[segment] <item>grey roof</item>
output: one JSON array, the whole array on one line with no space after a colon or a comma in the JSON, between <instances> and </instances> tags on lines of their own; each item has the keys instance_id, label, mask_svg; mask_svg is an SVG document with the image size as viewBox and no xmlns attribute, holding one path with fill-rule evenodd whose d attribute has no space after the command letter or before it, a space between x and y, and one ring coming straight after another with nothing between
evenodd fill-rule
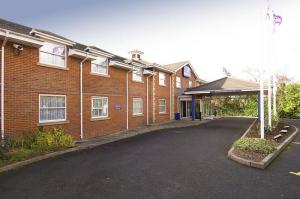
<instances>
[{"instance_id":1,"label":"grey roof","mask_svg":"<svg viewBox=\"0 0 300 199\"><path fill-rule=\"evenodd\" d=\"M184 92L187 94L192 93L199 94L203 94L207 93L211 94L218 93L231 93L248 92L252 92L259 91L259 84L255 82L242 80L230 77L225 77L193 88L189 88Z\"/></svg>"},{"instance_id":2,"label":"grey roof","mask_svg":"<svg viewBox=\"0 0 300 199\"><path fill-rule=\"evenodd\" d=\"M64 40L73 41L69 39L60 35L53 33L49 31L40 29L36 29L26 26L9 21L5 20L0 18L0 28L15 32L29 36L30 36L34 37L35 36L29 33L33 30L34 30L59 38ZM75 48L73 49L84 50L88 47L101 51L105 53L111 54L113 54L109 52L101 49L95 46L90 46L82 44L75 42L76 44L72 47Z\"/></svg>"},{"instance_id":3,"label":"grey roof","mask_svg":"<svg viewBox=\"0 0 300 199\"><path fill-rule=\"evenodd\" d=\"M190 62L188 61L185 61L181 62L175 63L164 65L162 65L162 67L175 72L175 71L181 67L185 64L187 64Z\"/></svg>"}]
</instances>

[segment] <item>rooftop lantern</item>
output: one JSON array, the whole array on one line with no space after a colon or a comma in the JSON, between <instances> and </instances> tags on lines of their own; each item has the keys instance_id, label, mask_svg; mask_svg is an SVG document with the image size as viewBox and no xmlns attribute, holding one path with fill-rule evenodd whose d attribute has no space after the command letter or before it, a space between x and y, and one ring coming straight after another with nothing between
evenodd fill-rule
<instances>
[{"instance_id":1,"label":"rooftop lantern","mask_svg":"<svg viewBox=\"0 0 300 199\"><path fill-rule=\"evenodd\" d=\"M145 54L141 51L136 49L129 52L130 55L131 53L131 59L136 60L141 60L141 55Z\"/></svg>"}]
</instances>

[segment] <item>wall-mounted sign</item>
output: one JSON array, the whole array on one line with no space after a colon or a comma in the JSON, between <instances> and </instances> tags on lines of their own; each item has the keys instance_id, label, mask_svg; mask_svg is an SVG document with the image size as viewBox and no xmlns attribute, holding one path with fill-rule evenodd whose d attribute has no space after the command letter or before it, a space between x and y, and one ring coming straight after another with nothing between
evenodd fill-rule
<instances>
[{"instance_id":1,"label":"wall-mounted sign","mask_svg":"<svg viewBox=\"0 0 300 199\"><path fill-rule=\"evenodd\" d=\"M116 103L114 106L115 110L121 110L121 104L120 103Z\"/></svg>"},{"instance_id":2,"label":"wall-mounted sign","mask_svg":"<svg viewBox=\"0 0 300 199\"><path fill-rule=\"evenodd\" d=\"M191 77L192 76L192 72L190 67L188 66L190 65L187 65L182 68L182 73L184 77Z\"/></svg>"}]
</instances>

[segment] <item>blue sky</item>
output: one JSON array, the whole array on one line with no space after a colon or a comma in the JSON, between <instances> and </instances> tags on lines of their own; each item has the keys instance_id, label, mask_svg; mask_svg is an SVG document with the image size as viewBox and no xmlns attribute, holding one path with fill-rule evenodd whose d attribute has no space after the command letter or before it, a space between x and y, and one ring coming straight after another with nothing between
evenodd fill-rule
<instances>
[{"instance_id":1,"label":"blue sky","mask_svg":"<svg viewBox=\"0 0 300 199\"><path fill-rule=\"evenodd\" d=\"M107 1L85 0L62 1L55 0L47 1L30 0L24 1L11 0L1 2L0 17L29 26L48 30L60 34L78 42L94 45L122 56L128 56L128 51L137 48L145 52L144 58L150 61L165 64L189 59L201 78L211 80L222 77L222 68L226 67L234 76L246 79L251 78L245 71L247 67L254 68L259 68L261 64L262 25L263 12L266 6L266 0L251 0L240 1L236 0L184 1L172 1L168 0L162 1L119 1L115 0ZM270 0L274 10L283 17L283 22L276 34L276 66L272 67L276 73L285 73L299 82L300 55L300 29L298 25L300 17L300 0Z\"/></svg>"}]
</instances>

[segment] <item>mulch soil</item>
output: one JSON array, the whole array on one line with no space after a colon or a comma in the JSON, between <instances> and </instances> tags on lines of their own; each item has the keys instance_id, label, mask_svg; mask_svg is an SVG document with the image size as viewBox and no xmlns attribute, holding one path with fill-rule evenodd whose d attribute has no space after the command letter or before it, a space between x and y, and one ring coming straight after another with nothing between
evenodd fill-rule
<instances>
[{"instance_id":1,"label":"mulch soil","mask_svg":"<svg viewBox=\"0 0 300 199\"><path fill-rule=\"evenodd\" d=\"M292 126L288 125L289 126L290 126L287 130L289 131L285 134L281 134L284 136L277 142L275 142L274 137L275 136L279 134L280 134L280 130L284 129L284 125L285 126L288 124L280 123L279 123L277 127L271 132L266 132L265 135L265 139L269 140L275 143L276 143L277 146L284 142L295 130L296 129ZM233 153L239 157L250 160L258 162L262 161L267 155L268 154L262 154L254 152L244 151L236 149L234 149ZM260 138L260 130L256 127L258 126L258 122L257 121L246 135L246 137L253 138Z\"/></svg>"}]
</instances>

